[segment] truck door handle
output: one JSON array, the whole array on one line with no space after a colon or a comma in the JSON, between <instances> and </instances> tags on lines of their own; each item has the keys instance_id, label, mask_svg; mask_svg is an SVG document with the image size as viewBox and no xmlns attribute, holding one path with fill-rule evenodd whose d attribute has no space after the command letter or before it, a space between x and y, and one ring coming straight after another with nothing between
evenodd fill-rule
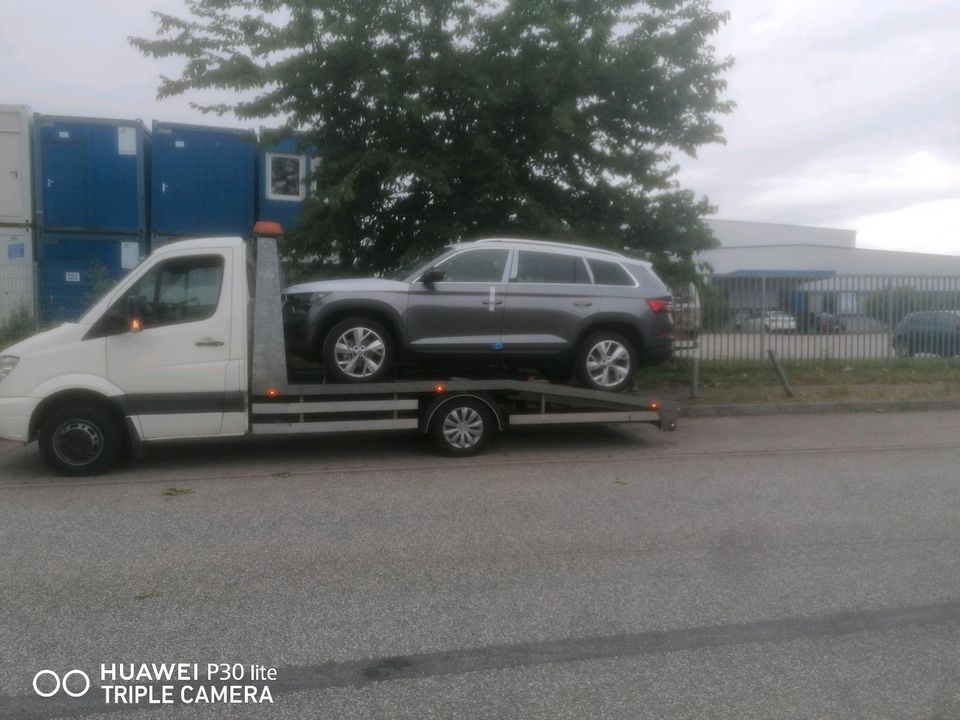
<instances>
[{"instance_id":1,"label":"truck door handle","mask_svg":"<svg viewBox=\"0 0 960 720\"><path fill-rule=\"evenodd\" d=\"M593 301L582 301L580 302L574 302L575 307L589 307L593 305Z\"/></svg>"},{"instance_id":2,"label":"truck door handle","mask_svg":"<svg viewBox=\"0 0 960 720\"><path fill-rule=\"evenodd\" d=\"M199 347L219 347L224 345L223 341L210 338L204 338L198 341L194 344Z\"/></svg>"},{"instance_id":3,"label":"truck door handle","mask_svg":"<svg viewBox=\"0 0 960 720\"><path fill-rule=\"evenodd\" d=\"M482 304L487 305L499 305L503 304L503 300L484 300L483 299Z\"/></svg>"}]
</instances>

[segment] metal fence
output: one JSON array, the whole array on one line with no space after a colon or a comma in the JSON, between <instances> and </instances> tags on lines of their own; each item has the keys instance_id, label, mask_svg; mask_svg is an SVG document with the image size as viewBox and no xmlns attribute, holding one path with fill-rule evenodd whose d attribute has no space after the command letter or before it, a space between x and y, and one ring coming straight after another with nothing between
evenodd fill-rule
<instances>
[{"instance_id":1,"label":"metal fence","mask_svg":"<svg viewBox=\"0 0 960 720\"><path fill-rule=\"evenodd\" d=\"M675 317L677 324L676 357L689 359L698 355L701 361L755 361L765 359L772 348L780 359L791 361L824 360L883 360L901 357L946 357L960 354L960 277L835 275L828 273L777 273L745 272L707 277L702 287L675 290Z\"/></svg>"},{"instance_id":2,"label":"metal fence","mask_svg":"<svg viewBox=\"0 0 960 720\"><path fill-rule=\"evenodd\" d=\"M38 328L35 304L35 285L34 268L31 263L20 263L14 264L0 263L0 349L34 332Z\"/></svg>"}]
</instances>

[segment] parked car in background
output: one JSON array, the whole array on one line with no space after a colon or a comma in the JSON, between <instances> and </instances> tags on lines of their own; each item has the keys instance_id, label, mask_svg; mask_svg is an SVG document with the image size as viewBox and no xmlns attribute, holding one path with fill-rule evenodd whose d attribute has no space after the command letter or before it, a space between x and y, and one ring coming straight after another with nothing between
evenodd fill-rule
<instances>
[{"instance_id":1,"label":"parked car in background","mask_svg":"<svg viewBox=\"0 0 960 720\"><path fill-rule=\"evenodd\" d=\"M847 328L846 320L843 317L826 312L821 312L814 315L814 321L813 328L816 333L827 334L840 334L846 332Z\"/></svg>"},{"instance_id":2,"label":"parked car in background","mask_svg":"<svg viewBox=\"0 0 960 720\"><path fill-rule=\"evenodd\" d=\"M897 357L911 357L918 354L933 354L943 356L953 356L960 353L960 311L945 310L910 313L903 317L894 330L892 342Z\"/></svg>"},{"instance_id":3,"label":"parked car in background","mask_svg":"<svg viewBox=\"0 0 960 720\"><path fill-rule=\"evenodd\" d=\"M671 356L674 331L670 292L648 263L605 250L553 242L501 239L490 239L452 245L431 258L414 261L387 278L351 279L302 283L284 291L284 322L287 341L295 354L321 362L331 382L376 382L388 378L397 362L423 366L440 365L446 369L467 365L534 367L561 381L575 375L586 387L612 391L627 389L638 366L662 363Z\"/></svg>"},{"instance_id":4,"label":"parked car in background","mask_svg":"<svg viewBox=\"0 0 960 720\"><path fill-rule=\"evenodd\" d=\"M676 349L691 347L697 342L702 331L702 306L700 296L695 284L691 282L676 288L672 288L673 302L673 317L675 325L674 333L675 337L674 345Z\"/></svg>"},{"instance_id":5,"label":"parked car in background","mask_svg":"<svg viewBox=\"0 0 960 720\"><path fill-rule=\"evenodd\" d=\"M735 319L735 329L747 332L792 333L797 331L797 322L793 316L785 312L776 310L748 313Z\"/></svg>"}]
</instances>

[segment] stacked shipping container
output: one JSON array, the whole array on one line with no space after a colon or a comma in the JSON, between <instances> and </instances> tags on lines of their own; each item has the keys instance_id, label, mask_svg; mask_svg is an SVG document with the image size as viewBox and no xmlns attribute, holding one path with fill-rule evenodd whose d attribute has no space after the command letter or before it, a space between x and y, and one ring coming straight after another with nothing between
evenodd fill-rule
<instances>
[{"instance_id":1,"label":"stacked shipping container","mask_svg":"<svg viewBox=\"0 0 960 720\"><path fill-rule=\"evenodd\" d=\"M157 246L185 237L214 236L248 236L252 230L255 218L255 189L257 138L253 131L153 122L152 192L152 227L153 245Z\"/></svg>"},{"instance_id":2,"label":"stacked shipping container","mask_svg":"<svg viewBox=\"0 0 960 720\"><path fill-rule=\"evenodd\" d=\"M45 322L76 319L97 296L138 263L147 250L148 225L147 196L150 137L141 121L46 116L37 114L34 119L34 158L38 272L38 300L41 320Z\"/></svg>"},{"instance_id":3,"label":"stacked shipping container","mask_svg":"<svg viewBox=\"0 0 960 720\"><path fill-rule=\"evenodd\" d=\"M256 219L272 220L293 229L309 189L316 155L297 135L259 145L254 131L154 122L151 134L140 121L35 115L23 106L0 106L0 328L14 312L48 323L79 318L91 301L135 265L151 247L186 237L249 234Z\"/></svg>"},{"instance_id":4,"label":"stacked shipping container","mask_svg":"<svg viewBox=\"0 0 960 720\"><path fill-rule=\"evenodd\" d=\"M27 107L13 105L0 105L0 330L15 322L22 322L35 316L35 295L33 249L33 216L31 183L30 134L30 113Z\"/></svg>"}]
</instances>

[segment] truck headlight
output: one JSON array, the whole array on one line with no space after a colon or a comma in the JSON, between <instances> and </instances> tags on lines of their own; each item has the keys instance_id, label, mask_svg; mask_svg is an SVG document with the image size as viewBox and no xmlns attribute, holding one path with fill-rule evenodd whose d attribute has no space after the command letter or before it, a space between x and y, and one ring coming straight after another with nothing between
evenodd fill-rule
<instances>
[{"instance_id":1,"label":"truck headlight","mask_svg":"<svg viewBox=\"0 0 960 720\"><path fill-rule=\"evenodd\" d=\"M12 371L19 361L19 357L10 355L2 355L0 358L0 382Z\"/></svg>"}]
</instances>

